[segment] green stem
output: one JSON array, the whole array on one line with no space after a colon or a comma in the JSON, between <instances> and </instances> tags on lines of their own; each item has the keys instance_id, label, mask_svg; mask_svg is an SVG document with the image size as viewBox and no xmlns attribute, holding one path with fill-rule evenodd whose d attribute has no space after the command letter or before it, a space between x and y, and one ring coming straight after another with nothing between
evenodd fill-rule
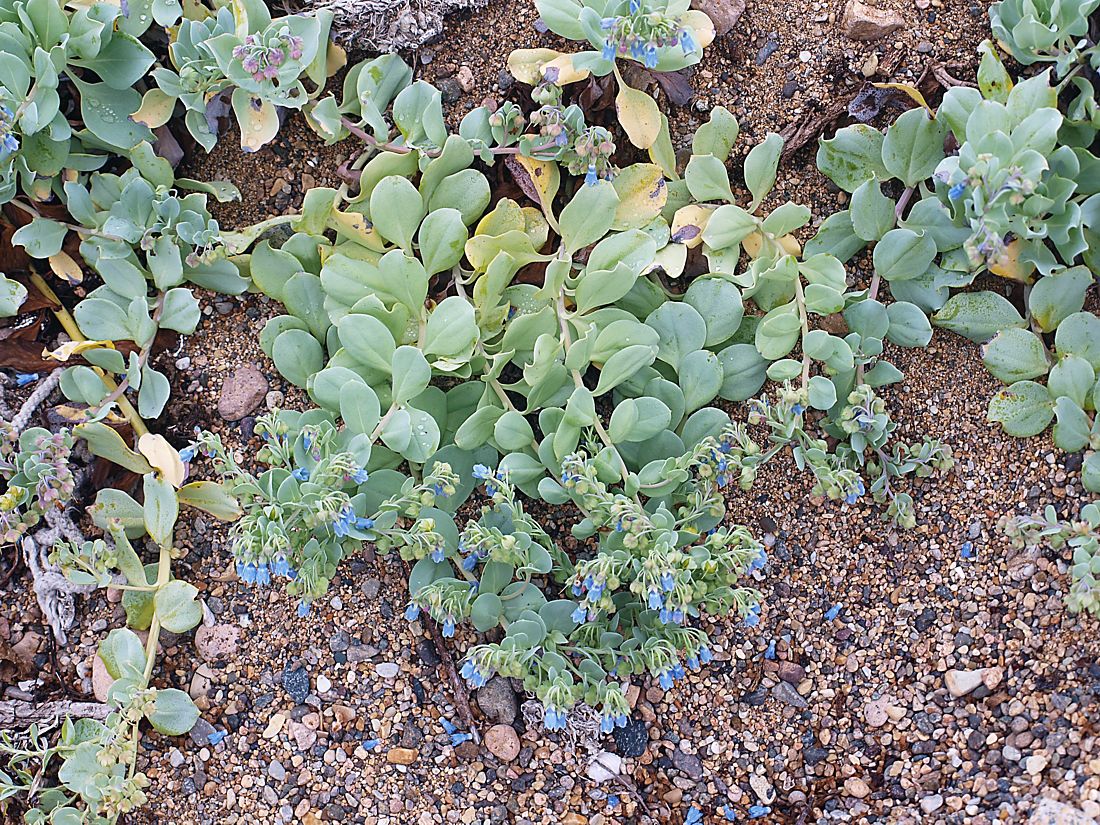
<instances>
[{"instance_id":1,"label":"green stem","mask_svg":"<svg viewBox=\"0 0 1100 825\"><path fill-rule=\"evenodd\" d=\"M55 308L52 308L53 313L72 341L82 342L88 340L80 330L75 320L43 278L36 272L32 272L30 279L32 283ZM149 433L148 427L124 394L115 399L122 414L126 417L138 438ZM118 390L118 385L101 368L93 368L97 373L111 394Z\"/></svg>"},{"instance_id":2,"label":"green stem","mask_svg":"<svg viewBox=\"0 0 1100 825\"><path fill-rule=\"evenodd\" d=\"M805 338L809 331L808 315L806 307L805 296L801 280L801 275L795 274L795 295L798 311L804 350L805 346ZM810 358L803 350L802 361L802 374L801 379L802 389L805 390L808 386L810 367Z\"/></svg>"}]
</instances>

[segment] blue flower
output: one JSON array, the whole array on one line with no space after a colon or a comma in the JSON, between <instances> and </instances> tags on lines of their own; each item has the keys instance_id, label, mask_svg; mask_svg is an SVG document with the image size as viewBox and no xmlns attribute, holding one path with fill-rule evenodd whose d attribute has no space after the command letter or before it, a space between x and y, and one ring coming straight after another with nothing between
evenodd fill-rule
<instances>
[{"instance_id":1,"label":"blue flower","mask_svg":"<svg viewBox=\"0 0 1100 825\"><path fill-rule=\"evenodd\" d=\"M341 537L346 537L350 529L355 523L355 517L353 509L349 505L339 512L333 522L333 530L336 536Z\"/></svg>"},{"instance_id":2,"label":"blue flower","mask_svg":"<svg viewBox=\"0 0 1100 825\"><path fill-rule=\"evenodd\" d=\"M296 479L300 481L308 481L310 476L309 470L305 468L297 468L292 472L292 476Z\"/></svg>"},{"instance_id":3,"label":"blue flower","mask_svg":"<svg viewBox=\"0 0 1100 825\"><path fill-rule=\"evenodd\" d=\"M2 143L2 157L6 158L20 149L19 140L10 132L5 134Z\"/></svg>"},{"instance_id":4,"label":"blue flower","mask_svg":"<svg viewBox=\"0 0 1100 825\"><path fill-rule=\"evenodd\" d=\"M39 373L16 373L16 383L17 387L24 387L39 380Z\"/></svg>"},{"instance_id":5,"label":"blue flower","mask_svg":"<svg viewBox=\"0 0 1100 825\"><path fill-rule=\"evenodd\" d=\"M663 624L669 624L672 620L672 611L667 608L661 608L659 615L659 621Z\"/></svg>"},{"instance_id":6,"label":"blue flower","mask_svg":"<svg viewBox=\"0 0 1100 825\"><path fill-rule=\"evenodd\" d=\"M968 559L973 558L975 554L973 544L971 541L966 541L961 545L960 552L962 558Z\"/></svg>"},{"instance_id":7,"label":"blue flower","mask_svg":"<svg viewBox=\"0 0 1100 825\"><path fill-rule=\"evenodd\" d=\"M289 563L285 556L278 556L274 561L272 565L272 570L273 574L282 577L289 577L291 570Z\"/></svg>"},{"instance_id":8,"label":"blue flower","mask_svg":"<svg viewBox=\"0 0 1100 825\"><path fill-rule=\"evenodd\" d=\"M698 671L700 668L700 663L696 655L692 654L686 658L688 667L694 671Z\"/></svg>"},{"instance_id":9,"label":"blue flower","mask_svg":"<svg viewBox=\"0 0 1100 825\"><path fill-rule=\"evenodd\" d=\"M235 567L238 577L247 584L251 584L255 582L256 568L254 564L250 563L244 563L238 562Z\"/></svg>"},{"instance_id":10,"label":"blue flower","mask_svg":"<svg viewBox=\"0 0 1100 825\"><path fill-rule=\"evenodd\" d=\"M228 734L228 732L224 730L217 730L207 735L208 742L211 746L215 746L221 742Z\"/></svg>"},{"instance_id":11,"label":"blue flower","mask_svg":"<svg viewBox=\"0 0 1100 825\"><path fill-rule=\"evenodd\" d=\"M800 415L805 411L806 407L800 403L793 404L792 410L796 415Z\"/></svg>"},{"instance_id":12,"label":"blue flower","mask_svg":"<svg viewBox=\"0 0 1100 825\"><path fill-rule=\"evenodd\" d=\"M586 608L582 605L580 605L571 613L571 618L574 623L580 624L585 622L587 614Z\"/></svg>"},{"instance_id":13,"label":"blue flower","mask_svg":"<svg viewBox=\"0 0 1100 825\"><path fill-rule=\"evenodd\" d=\"M672 671L673 679L678 680L682 679L686 677L686 673L682 664L678 662L673 666Z\"/></svg>"},{"instance_id":14,"label":"blue flower","mask_svg":"<svg viewBox=\"0 0 1100 825\"><path fill-rule=\"evenodd\" d=\"M776 656L776 643L773 639L769 644L764 654L765 660L775 660Z\"/></svg>"},{"instance_id":15,"label":"blue flower","mask_svg":"<svg viewBox=\"0 0 1100 825\"><path fill-rule=\"evenodd\" d=\"M445 547L436 547L431 553L431 559L436 563L440 563L444 561L446 549Z\"/></svg>"},{"instance_id":16,"label":"blue flower","mask_svg":"<svg viewBox=\"0 0 1100 825\"><path fill-rule=\"evenodd\" d=\"M753 605L749 610L743 621L744 625L747 627L755 627L759 625L760 619L760 609L759 605Z\"/></svg>"},{"instance_id":17,"label":"blue flower","mask_svg":"<svg viewBox=\"0 0 1100 825\"><path fill-rule=\"evenodd\" d=\"M612 29L617 23L619 18L611 17L606 17L601 19L600 24L600 28L606 31Z\"/></svg>"},{"instance_id":18,"label":"blue flower","mask_svg":"<svg viewBox=\"0 0 1100 825\"><path fill-rule=\"evenodd\" d=\"M471 572L477 567L478 561L477 555L475 553L471 553L463 559L461 566L464 571Z\"/></svg>"},{"instance_id":19,"label":"blue flower","mask_svg":"<svg viewBox=\"0 0 1100 825\"><path fill-rule=\"evenodd\" d=\"M644 50L644 66L651 69L656 67L658 62L658 53L656 47L649 43Z\"/></svg>"},{"instance_id":20,"label":"blue flower","mask_svg":"<svg viewBox=\"0 0 1100 825\"><path fill-rule=\"evenodd\" d=\"M698 50L698 47L689 28L683 28L680 33L680 46L685 54L689 54Z\"/></svg>"},{"instance_id":21,"label":"blue flower","mask_svg":"<svg viewBox=\"0 0 1100 825\"><path fill-rule=\"evenodd\" d=\"M839 603L834 605L826 611L824 615L827 620L831 621L837 618L837 617L841 611L842 607Z\"/></svg>"},{"instance_id":22,"label":"blue flower","mask_svg":"<svg viewBox=\"0 0 1100 825\"><path fill-rule=\"evenodd\" d=\"M599 180L595 164L589 164L585 177L585 184L589 186L595 185Z\"/></svg>"},{"instance_id":23,"label":"blue flower","mask_svg":"<svg viewBox=\"0 0 1100 825\"><path fill-rule=\"evenodd\" d=\"M703 815L700 809L693 805L688 811L683 822L683 825L696 825L702 821Z\"/></svg>"},{"instance_id":24,"label":"blue flower","mask_svg":"<svg viewBox=\"0 0 1100 825\"><path fill-rule=\"evenodd\" d=\"M713 653L705 646L700 648L698 655L702 664L709 664L713 659Z\"/></svg>"},{"instance_id":25,"label":"blue flower","mask_svg":"<svg viewBox=\"0 0 1100 825\"><path fill-rule=\"evenodd\" d=\"M662 689L669 690L673 686L674 680L670 670L666 669L659 674L658 679L659 684Z\"/></svg>"},{"instance_id":26,"label":"blue flower","mask_svg":"<svg viewBox=\"0 0 1100 825\"><path fill-rule=\"evenodd\" d=\"M616 46L610 40L606 40L602 46L601 55L604 60L613 61L617 54Z\"/></svg>"},{"instance_id":27,"label":"blue flower","mask_svg":"<svg viewBox=\"0 0 1100 825\"><path fill-rule=\"evenodd\" d=\"M491 676L491 671L486 673L481 672L472 661L468 660L464 663L460 673L463 678L467 680L473 688L478 688L483 687L489 680Z\"/></svg>"},{"instance_id":28,"label":"blue flower","mask_svg":"<svg viewBox=\"0 0 1100 825\"><path fill-rule=\"evenodd\" d=\"M442 484L437 483L433 485L432 490L434 495L440 497L448 498L448 494Z\"/></svg>"},{"instance_id":29,"label":"blue flower","mask_svg":"<svg viewBox=\"0 0 1100 825\"><path fill-rule=\"evenodd\" d=\"M465 742L472 740L473 736L471 733L456 733L450 735L451 745L455 747Z\"/></svg>"},{"instance_id":30,"label":"blue flower","mask_svg":"<svg viewBox=\"0 0 1100 825\"><path fill-rule=\"evenodd\" d=\"M664 572L660 579L662 588L667 592L672 591L675 586L675 578L671 572Z\"/></svg>"},{"instance_id":31,"label":"blue flower","mask_svg":"<svg viewBox=\"0 0 1100 825\"><path fill-rule=\"evenodd\" d=\"M312 432L307 430L302 433L303 443L304 447L308 452L312 446L314 441Z\"/></svg>"},{"instance_id":32,"label":"blue flower","mask_svg":"<svg viewBox=\"0 0 1100 825\"><path fill-rule=\"evenodd\" d=\"M417 620L420 614L420 607L411 601L407 606L404 615L409 622Z\"/></svg>"},{"instance_id":33,"label":"blue flower","mask_svg":"<svg viewBox=\"0 0 1100 825\"><path fill-rule=\"evenodd\" d=\"M948 194L951 201L956 201L963 197L967 188L965 182L959 182L951 187Z\"/></svg>"},{"instance_id":34,"label":"blue flower","mask_svg":"<svg viewBox=\"0 0 1100 825\"><path fill-rule=\"evenodd\" d=\"M662 599L660 593L654 589L650 589L648 596L648 607L653 610L659 610L662 606Z\"/></svg>"},{"instance_id":35,"label":"blue flower","mask_svg":"<svg viewBox=\"0 0 1100 825\"><path fill-rule=\"evenodd\" d=\"M188 463L194 460L196 453L196 448L192 445L179 451L180 460L184 463Z\"/></svg>"},{"instance_id":36,"label":"blue flower","mask_svg":"<svg viewBox=\"0 0 1100 825\"><path fill-rule=\"evenodd\" d=\"M582 595L584 591L582 586L580 584L574 583L571 588L571 591L574 596L578 596Z\"/></svg>"},{"instance_id":37,"label":"blue flower","mask_svg":"<svg viewBox=\"0 0 1100 825\"><path fill-rule=\"evenodd\" d=\"M608 806L613 808L618 806L620 800L618 796L613 794L607 796L607 802Z\"/></svg>"},{"instance_id":38,"label":"blue flower","mask_svg":"<svg viewBox=\"0 0 1100 825\"><path fill-rule=\"evenodd\" d=\"M442 635L447 638L453 637L455 632L455 620L453 616L448 615L442 625Z\"/></svg>"},{"instance_id":39,"label":"blue flower","mask_svg":"<svg viewBox=\"0 0 1100 825\"><path fill-rule=\"evenodd\" d=\"M850 505L855 503L861 495L862 496L866 491L862 479L858 479L855 485L845 497L845 501Z\"/></svg>"},{"instance_id":40,"label":"blue flower","mask_svg":"<svg viewBox=\"0 0 1100 825\"><path fill-rule=\"evenodd\" d=\"M750 573L756 570L763 569L767 562L767 554L763 547L758 547L757 554L750 562L747 568L747 572Z\"/></svg>"},{"instance_id":41,"label":"blue flower","mask_svg":"<svg viewBox=\"0 0 1100 825\"><path fill-rule=\"evenodd\" d=\"M672 617L674 623L678 624L682 624L685 619L685 615L682 609L677 608L673 610Z\"/></svg>"},{"instance_id":42,"label":"blue flower","mask_svg":"<svg viewBox=\"0 0 1100 825\"><path fill-rule=\"evenodd\" d=\"M360 484L364 483L368 480L369 476L368 472L363 468L357 468L351 477L356 484Z\"/></svg>"},{"instance_id":43,"label":"blue flower","mask_svg":"<svg viewBox=\"0 0 1100 825\"><path fill-rule=\"evenodd\" d=\"M771 812L771 808L769 806L759 805L749 806L748 813L750 818L760 818L766 816Z\"/></svg>"},{"instance_id":44,"label":"blue flower","mask_svg":"<svg viewBox=\"0 0 1100 825\"><path fill-rule=\"evenodd\" d=\"M311 603L304 599L299 602L297 609L297 614L300 618L304 618L310 613L311 607Z\"/></svg>"},{"instance_id":45,"label":"blue flower","mask_svg":"<svg viewBox=\"0 0 1100 825\"><path fill-rule=\"evenodd\" d=\"M373 528L374 524L374 520L367 517L357 517L354 522L354 527L359 530L368 530Z\"/></svg>"},{"instance_id":46,"label":"blue flower","mask_svg":"<svg viewBox=\"0 0 1100 825\"><path fill-rule=\"evenodd\" d=\"M631 14L638 14L641 9L641 0L629 0L629 9Z\"/></svg>"},{"instance_id":47,"label":"blue flower","mask_svg":"<svg viewBox=\"0 0 1100 825\"><path fill-rule=\"evenodd\" d=\"M445 731L448 735L456 733L458 728L446 718L441 718L441 724ZM465 669L466 665L464 665L462 673L465 678L466 673ZM469 665L468 661L467 665Z\"/></svg>"},{"instance_id":48,"label":"blue flower","mask_svg":"<svg viewBox=\"0 0 1100 825\"><path fill-rule=\"evenodd\" d=\"M480 464L475 464L472 469L472 474L475 479L482 480L489 480L493 478L493 473L486 465Z\"/></svg>"},{"instance_id":49,"label":"blue flower","mask_svg":"<svg viewBox=\"0 0 1100 825\"><path fill-rule=\"evenodd\" d=\"M615 720L613 716L609 715L602 715L600 723L600 729L603 734L611 734L615 728Z\"/></svg>"},{"instance_id":50,"label":"blue flower","mask_svg":"<svg viewBox=\"0 0 1100 825\"><path fill-rule=\"evenodd\" d=\"M261 586L266 586L271 583L271 579L269 569L266 563L262 563L257 566L255 582Z\"/></svg>"},{"instance_id":51,"label":"blue flower","mask_svg":"<svg viewBox=\"0 0 1100 825\"><path fill-rule=\"evenodd\" d=\"M732 822L736 820L736 814L732 806L728 805L724 807L724 815L726 820Z\"/></svg>"},{"instance_id":52,"label":"blue flower","mask_svg":"<svg viewBox=\"0 0 1100 825\"><path fill-rule=\"evenodd\" d=\"M567 720L567 715L565 711L547 706L544 713L544 727L548 730L561 730L565 728Z\"/></svg>"}]
</instances>

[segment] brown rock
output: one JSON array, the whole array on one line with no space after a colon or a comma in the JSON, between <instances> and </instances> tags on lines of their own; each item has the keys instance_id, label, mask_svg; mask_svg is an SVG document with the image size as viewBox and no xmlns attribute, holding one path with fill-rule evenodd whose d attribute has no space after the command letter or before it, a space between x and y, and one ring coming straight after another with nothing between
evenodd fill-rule
<instances>
[{"instance_id":1,"label":"brown rock","mask_svg":"<svg viewBox=\"0 0 1100 825\"><path fill-rule=\"evenodd\" d=\"M696 0L692 5L697 9L706 13L714 25L717 36L725 35L732 29L746 9L746 0Z\"/></svg>"},{"instance_id":2,"label":"brown rock","mask_svg":"<svg viewBox=\"0 0 1100 825\"><path fill-rule=\"evenodd\" d=\"M332 709L335 717L338 723L345 725L356 718L356 711L350 707L340 704L333 704Z\"/></svg>"},{"instance_id":3,"label":"brown rock","mask_svg":"<svg viewBox=\"0 0 1100 825\"><path fill-rule=\"evenodd\" d=\"M865 781L857 777L851 777L844 782L844 790L846 794L857 799L863 799L870 793L870 789Z\"/></svg>"},{"instance_id":4,"label":"brown rock","mask_svg":"<svg viewBox=\"0 0 1100 825\"><path fill-rule=\"evenodd\" d=\"M196 701L201 698L205 698L212 684L215 674L208 665L202 663L195 671L190 685L189 692L190 697Z\"/></svg>"},{"instance_id":5,"label":"brown rock","mask_svg":"<svg viewBox=\"0 0 1100 825\"><path fill-rule=\"evenodd\" d=\"M255 410L264 400L269 389L268 381L261 371L253 364L244 364L236 369L224 382L218 404L218 411L222 418L229 421L239 420Z\"/></svg>"},{"instance_id":6,"label":"brown rock","mask_svg":"<svg viewBox=\"0 0 1100 825\"><path fill-rule=\"evenodd\" d=\"M781 680L797 685L804 679L806 674L804 668L796 663L788 661L781 661L778 666L778 675Z\"/></svg>"},{"instance_id":7,"label":"brown rock","mask_svg":"<svg viewBox=\"0 0 1100 825\"><path fill-rule=\"evenodd\" d=\"M240 629L234 625L219 624L212 626L201 625L195 632L195 647L200 656L204 661L211 662L221 659L228 659L237 653L240 634Z\"/></svg>"},{"instance_id":8,"label":"brown rock","mask_svg":"<svg viewBox=\"0 0 1100 825\"><path fill-rule=\"evenodd\" d=\"M387 762L392 764L411 765L418 759L419 753L418 749L397 747L390 749L387 753Z\"/></svg>"},{"instance_id":9,"label":"brown rock","mask_svg":"<svg viewBox=\"0 0 1100 825\"><path fill-rule=\"evenodd\" d=\"M859 41L873 41L884 37L903 27L905 23L904 19L895 12L879 9L858 0L849 0L842 19L843 32L848 38Z\"/></svg>"},{"instance_id":10,"label":"brown rock","mask_svg":"<svg viewBox=\"0 0 1100 825\"><path fill-rule=\"evenodd\" d=\"M490 728L485 735L485 743L487 748L495 757L503 762L509 762L516 758L520 751L520 741L513 727L501 723Z\"/></svg>"},{"instance_id":11,"label":"brown rock","mask_svg":"<svg viewBox=\"0 0 1100 825\"><path fill-rule=\"evenodd\" d=\"M114 680L108 672L105 664L98 654L93 655L92 670L92 679L93 691L96 699L100 702L106 702L108 698L108 692Z\"/></svg>"}]
</instances>

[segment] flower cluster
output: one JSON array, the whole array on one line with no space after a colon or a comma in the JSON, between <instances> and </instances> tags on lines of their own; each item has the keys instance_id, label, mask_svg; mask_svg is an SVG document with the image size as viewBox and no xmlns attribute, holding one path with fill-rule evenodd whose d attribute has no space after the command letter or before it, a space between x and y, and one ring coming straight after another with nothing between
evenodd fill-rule
<instances>
[{"instance_id":1,"label":"flower cluster","mask_svg":"<svg viewBox=\"0 0 1100 825\"><path fill-rule=\"evenodd\" d=\"M65 506L74 495L75 479L69 465L72 443L71 433L67 430L52 433L42 428L32 428L19 435L10 423L0 421L0 478L6 483L6 490L0 497L0 545L13 543L38 523L47 510Z\"/></svg>"},{"instance_id":2,"label":"flower cluster","mask_svg":"<svg viewBox=\"0 0 1100 825\"><path fill-rule=\"evenodd\" d=\"M628 57L642 63L648 68L655 68L660 60L659 49L678 46L686 54L697 52L699 47L690 28L681 25L679 20L656 11L652 12L643 11L641 0L630 0L629 14L601 19L600 25L606 36L602 50L602 58L614 61L618 57Z\"/></svg>"},{"instance_id":3,"label":"flower cluster","mask_svg":"<svg viewBox=\"0 0 1100 825\"><path fill-rule=\"evenodd\" d=\"M232 54L246 72L257 82L274 80L278 75L280 68L288 58L295 61L303 58L303 39L290 33L289 27L285 26L265 36L255 33L247 35L241 43L234 47Z\"/></svg>"},{"instance_id":4,"label":"flower cluster","mask_svg":"<svg viewBox=\"0 0 1100 825\"><path fill-rule=\"evenodd\" d=\"M1041 514L1010 516L1001 520L1000 527L1015 547L1038 547L1045 543L1055 550L1061 550L1067 547L1071 550L1070 567L1071 586L1066 596L1066 607L1073 612L1086 611L1095 616L1100 616L1100 500L1083 506L1076 520L1060 519L1054 506L1048 505Z\"/></svg>"},{"instance_id":5,"label":"flower cluster","mask_svg":"<svg viewBox=\"0 0 1100 825\"><path fill-rule=\"evenodd\" d=\"M602 126L588 126L574 140L572 157L562 158L571 174L580 174L583 170L586 185L595 185L600 179L609 180L615 175L615 168L610 160L615 148L611 133Z\"/></svg>"},{"instance_id":6,"label":"flower cluster","mask_svg":"<svg viewBox=\"0 0 1100 825\"><path fill-rule=\"evenodd\" d=\"M19 150L20 142L14 131L16 126L12 110L5 105L0 105L0 152L0 161L6 160Z\"/></svg>"}]
</instances>

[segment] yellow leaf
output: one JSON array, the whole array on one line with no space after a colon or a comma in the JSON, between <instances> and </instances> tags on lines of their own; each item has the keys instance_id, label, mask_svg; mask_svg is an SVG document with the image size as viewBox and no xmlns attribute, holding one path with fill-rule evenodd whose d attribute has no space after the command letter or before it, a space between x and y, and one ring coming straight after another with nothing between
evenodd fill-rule
<instances>
[{"instance_id":1,"label":"yellow leaf","mask_svg":"<svg viewBox=\"0 0 1100 825\"><path fill-rule=\"evenodd\" d=\"M796 257L800 256L802 251L800 243L793 235L788 234L778 238L777 241L786 253Z\"/></svg>"},{"instance_id":2,"label":"yellow leaf","mask_svg":"<svg viewBox=\"0 0 1100 825\"><path fill-rule=\"evenodd\" d=\"M649 95L626 84L616 70L619 88L616 98L616 109L620 124L633 145L642 149L648 149L656 143L661 129L661 114L655 101Z\"/></svg>"},{"instance_id":3,"label":"yellow leaf","mask_svg":"<svg viewBox=\"0 0 1100 825\"><path fill-rule=\"evenodd\" d=\"M328 48L326 55L326 72L329 77L333 75L347 64L347 53L342 47L333 41L329 41Z\"/></svg>"},{"instance_id":4,"label":"yellow leaf","mask_svg":"<svg viewBox=\"0 0 1100 825\"><path fill-rule=\"evenodd\" d=\"M693 30L695 40L700 48L706 48L714 41L716 34L715 26L707 14L699 10L691 9L683 14L680 19L682 25L689 27Z\"/></svg>"},{"instance_id":5,"label":"yellow leaf","mask_svg":"<svg viewBox=\"0 0 1100 825\"><path fill-rule=\"evenodd\" d=\"M535 249L541 248L547 241L549 232L549 224L541 211L533 207L523 207L522 212L524 219L524 232L529 238Z\"/></svg>"},{"instance_id":6,"label":"yellow leaf","mask_svg":"<svg viewBox=\"0 0 1100 825\"><path fill-rule=\"evenodd\" d=\"M73 258L65 252L62 251L54 255L49 256L48 261L52 271L59 277L72 285L81 283L83 278L83 272L81 268Z\"/></svg>"},{"instance_id":7,"label":"yellow leaf","mask_svg":"<svg viewBox=\"0 0 1100 825\"><path fill-rule=\"evenodd\" d=\"M279 119L276 105L268 101L253 97L243 89L237 87L232 94L232 106L240 129L242 150L246 152L255 152L273 139L277 134L279 127Z\"/></svg>"},{"instance_id":8,"label":"yellow leaf","mask_svg":"<svg viewBox=\"0 0 1100 825\"><path fill-rule=\"evenodd\" d=\"M516 159L526 172L529 180L537 193L539 202L544 214L551 211L553 199L557 193L560 183L560 173L556 163L540 160L523 155L517 155Z\"/></svg>"},{"instance_id":9,"label":"yellow leaf","mask_svg":"<svg viewBox=\"0 0 1100 825\"><path fill-rule=\"evenodd\" d=\"M646 269L644 274L657 269L663 270L668 277L674 279L680 277L685 269L688 249L687 244L670 243L656 253L652 264Z\"/></svg>"},{"instance_id":10,"label":"yellow leaf","mask_svg":"<svg viewBox=\"0 0 1100 825\"><path fill-rule=\"evenodd\" d=\"M662 168L658 165L646 163L637 163L620 170L612 182L619 199L619 203L612 226L613 230L640 229L659 215L667 202L668 192Z\"/></svg>"},{"instance_id":11,"label":"yellow leaf","mask_svg":"<svg viewBox=\"0 0 1100 825\"><path fill-rule=\"evenodd\" d=\"M56 349L52 351L45 349L42 354L44 358L60 361L66 361L78 354L87 350L104 348L115 349L115 341L107 340L99 340L93 341L86 340L82 341L71 341L64 343Z\"/></svg>"},{"instance_id":12,"label":"yellow leaf","mask_svg":"<svg viewBox=\"0 0 1100 825\"><path fill-rule=\"evenodd\" d=\"M362 213L354 212L344 212L333 209L327 224L332 228L342 237L363 245L372 250L379 252L388 252L384 241Z\"/></svg>"},{"instance_id":13,"label":"yellow leaf","mask_svg":"<svg viewBox=\"0 0 1100 825\"><path fill-rule=\"evenodd\" d=\"M158 128L168 122L172 115L177 100L156 87L145 92L138 110L130 115L130 119L136 123L144 125L152 129Z\"/></svg>"},{"instance_id":14,"label":"yellow leaf","mask_svg":"<svg viewBox=\"0 0 1100 825\"><path fill-rule=\"evenodd\" d=\"M989 271L1000 277L1024 283L1030 283L1035 266L1029 262L1020 262L1021 245L1019 240L1013 240L1007 247L1005 252L998 261L989 265Z\"/></svg>"},{"instance_id":15,"label":"yellow leaf","mask_svg":"<svg viewBox=\"0 0 1100 825\"><path fill-rule=\"evenodd\" d=\"M542 80L542 67L563 56L561 52L546 48L536 48L534 49L515 49L508 55L507 64L510 72L517 81L532 86L539 84Z\"/></svg>"},{"instance_id":16,"label":"yellow leaf","mask_svg":"<svg viewBox=\"0 0 1100 825\"><path fill-rule=\"evenodd\" d=\"M475 236L481 235L498 236L510 231L524 231L525 221L522 211L517 202L509 198L504 198L499 201L492 211L486 214L478 223L475 232Z\"/></svg>"},{"instance_id":17,"label":"yellow leaf","mask_svg":"<svg viewBox=\"0 0 1100 825\"><path fill-rule=\"evenodd\" d=\"M910 84L900 83L874 83L875 88L891 89L903 92L918 104L927 110L931 117L935 118L935 112L918 89Z\"/></svg>"},{"instance_id":18,"label":"yellow leaf","mask_svg":"<svg viewBox=\"0 0 1100 825\"><path fill-rule=\"evenodd\" d=\"M158 470L162 478L178 488L183 484L185 477L185 468L177 450L162 436L158 434L146 433L139 438L138 445L138 451L142 454L152 467Z\"/></svg>"},{"instance_id":19,"label":"yellow leaf","mask_svg":"<svg viewBox=\"0 0 1100 825\"><path fill-rule=\"evenodd\" d=\"M551 78L556 85L563 86L587 79L590 75L589 70L575 68L572 54L563 54L542 66L540 72L540 79L545 78L548 70L558 70L557 78Z\"/></svg>"},{"instance_id":20,"label":"yellow leaf","mask_svg":"<svg viewBox=\"0 0 1100 825\"><path fill-rule=\"evenodd\" d=\"M715 208L694 204L690 204L677 210L674 216L671 231L671 242L681 244L690 249L699 246L702 242L702 235Z\"/></svg>"}]
</instances>

